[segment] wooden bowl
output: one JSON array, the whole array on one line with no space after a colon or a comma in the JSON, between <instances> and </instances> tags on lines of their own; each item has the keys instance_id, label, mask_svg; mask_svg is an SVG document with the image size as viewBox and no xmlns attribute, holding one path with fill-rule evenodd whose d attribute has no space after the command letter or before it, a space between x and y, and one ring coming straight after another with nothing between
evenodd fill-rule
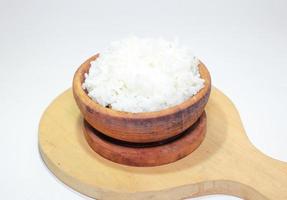
<instances>
[{"instance_id":1,"label":"wooden bowl","mask_svg":"<svg viewBox=\"0 0 287 200\"><path fill-rule=\"evenodd\" d=\"M195 149L199 147L205 136L206 130L206 115L204 111L201 116L193 125L183 132L174 137L168 139L164 141L149 143L133 143L122 141L116 140L104 135L96 130L89 124L85 121L84 122L83 130L86 139L90 147L97 153L105 158L114 162L126 165L146 167L151 166L157 166L174 162L192 153Z\"/></svg>"},{"instance_id":2,"label":"wooden bowl","mask_svg":"<svg viewBox=\"0 0 287 200\"><path fill-rule=\"evenodd\" d=\"M73 92L75 100L85 119L91 126L106 135L116 139L129 142L142 143L161 141L174 136L184 131L191 126L200 117L209 98L211 87L211 80L209 72L203 63L199 63L199 71L201 76L205 81L205 86L197 94L180 104L160 111L139 113L133 113L117 111L103 106L92 100L82 88L82 84L84 80L84 74L87 73L90 67L90 62L95 60L100 55L98 54L93 56L83 63L75 73L73 81Z\"/></svg>"}]
</instances>

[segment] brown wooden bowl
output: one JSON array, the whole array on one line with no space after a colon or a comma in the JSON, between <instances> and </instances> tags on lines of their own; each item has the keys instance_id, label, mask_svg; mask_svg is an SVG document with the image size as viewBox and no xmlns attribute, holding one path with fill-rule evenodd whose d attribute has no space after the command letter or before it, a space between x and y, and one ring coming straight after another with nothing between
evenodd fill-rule
<instances>
[{"instance_id":1,"label":"brown wooden bowl","mask_svg":"<svg viewBox=\"0 0 287 200\"><path fill-rule=\"evenodd\" d=\"M205 136L206 130L206 115L204 111L201 116L194 124L182 133L174 137L170 138L165 141L156 142L148 143L137 143L123 142L109 137L104 135L98 131L94 129L91 125L84 121L83 131L86 139L90 147L96 152L105 158L117 163L134 166L140 166L144 167L153 166L157 166L174 162L192 153L195 149L199 147Z\"/></svg>"},{"instance_id":2,"label":"brown wooden bowl","mask_svg":"<svg viewBox=\"0 0 287 200\"><path fill-rule=\"evenodd\" d=\"M180 104L160 111L139 113L133 113L118 111L102 106L90 98L82 87L82 84L84 80L84 74L87 73L90 67L90 62L95 60L100 55L98 54L93 56L83 63L75 73L73 81L73 92L75 100L85 119L90 125L99 131L113 138L124 141L139 143L143 143L160 141L174 136L184 131L195 123L202 113L210 95L211 85L211 80L209 72L203 63L199 63L199 71L201 76L205 81L205 86L197 94Z\"/></svg>"}]
</instances>

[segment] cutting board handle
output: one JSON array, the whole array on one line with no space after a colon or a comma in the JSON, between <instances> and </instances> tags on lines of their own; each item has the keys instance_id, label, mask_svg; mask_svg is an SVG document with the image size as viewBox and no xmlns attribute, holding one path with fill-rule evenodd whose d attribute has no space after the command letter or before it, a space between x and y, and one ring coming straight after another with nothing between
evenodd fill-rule
<instances>
[{"instance_id":1,"label":"cutting board handle","mask_svg":"<svg viewBox=\"0 0 287 200\"><path fill-rule=\"evenodd\" d=\"M285 162L274 159L264 154L258 150L253 146L253 150L256 155L252 156L251 160L247 160L245 164L249 169L246 174L250 177L246 177L249 181L248 185L256 189L256 191L260 193L268 199L281 200L287 200L287 163ZM251 199L256 199L255 197Z\"/></svg>"}]
</instances>

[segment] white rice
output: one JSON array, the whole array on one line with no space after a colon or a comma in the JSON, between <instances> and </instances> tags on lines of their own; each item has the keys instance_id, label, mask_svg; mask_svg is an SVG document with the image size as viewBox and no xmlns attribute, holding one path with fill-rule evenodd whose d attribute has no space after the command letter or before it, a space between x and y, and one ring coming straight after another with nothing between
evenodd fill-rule
<instances>
[{"instance_id":1,"label":"white rice","mask_svg":"<svg viewBox=\"0 0 287 200\"><path fill-rule=\"evenodd\" d=\"M114 42L92 63L88 74L85 74L85 80L82 87L87 90L89 97L103 106L110 107L115 110L135 113L144 112L157 111L178 105L197 93L200 89L204 87L204 80L200 78L198 67L198 59L191 53L189 49L181 47L175 42L169 42L162 39L148 39L132 37L120 41Z\"/></svg>"}]
</instances>

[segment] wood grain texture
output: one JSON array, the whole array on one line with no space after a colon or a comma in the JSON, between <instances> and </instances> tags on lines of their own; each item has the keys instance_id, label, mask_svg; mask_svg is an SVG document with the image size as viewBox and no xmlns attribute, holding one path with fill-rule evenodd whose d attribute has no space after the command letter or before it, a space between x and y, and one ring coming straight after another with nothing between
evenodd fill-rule
<instances>
[{"instance_id":1,"label":"wood grain texture","mask_svg":"<svg viewBox=\"0 0 287 200\"><path fill-rule=\"evenodd\" d=\"M157 166L174 162L186 156L192 152L200 145L204 138L206 131L206 116L205 111L202 115L193 126L189 128L181 134L163 141L150 143L132 143L113 139L104 135L92 127L85 120L84 122L83 131L88 143L93 150L104 157L112 161L122 164L133 166Z\"/></svg>"},{"instance_id":2,"label":"wood grain texture","mask_svg":"<svg viewBox=\"0 0 287 200\"><path fill-rule=\"evenodd\" d=\"M108 200L141 200L145 199L162 200L168 199L173 200L210 194L226 194L238 196L244 199L267 200L287 200L287 164L269 157L263 154L251 144L243 128L238 112L230 100L218 90L213 88L206 109L208 119L206 136L201 145L193 153L178 161L170 164L154 167L132 167L118 164L110 161L96 154L88 145L82 133L83 120L74 100L71 90L66 91L53 101L42 116L39 127L39 148L43 159L47 166L58 178L71 187L80 192L94 198Z\"/></svg>"},{"instance_id":3,"label":"wood grain texture","mask_svg":"<svg viewBox=\"0 0 287 200\"><path fill-rule=\"evenodd\" d=\"M120 140L132 142L142 143L160 141L181 133L191 126L202 114L209 97L211 88L211 81L209 72L202 62L199 65L199 71L202 77L205 81L205 87L198 92L198 93L181 104L161 111L141 113L135 113L121 112L104 107L92 100L82 88L82 84L84 80L84 74L87 73L90 67L90 62L96 59L99 55L97 54L86 61L82 64L74 75L73 84L73 93L76 101L85 119L95 128L101 132L109 136Z\"/></svg>"}]
</instances>

